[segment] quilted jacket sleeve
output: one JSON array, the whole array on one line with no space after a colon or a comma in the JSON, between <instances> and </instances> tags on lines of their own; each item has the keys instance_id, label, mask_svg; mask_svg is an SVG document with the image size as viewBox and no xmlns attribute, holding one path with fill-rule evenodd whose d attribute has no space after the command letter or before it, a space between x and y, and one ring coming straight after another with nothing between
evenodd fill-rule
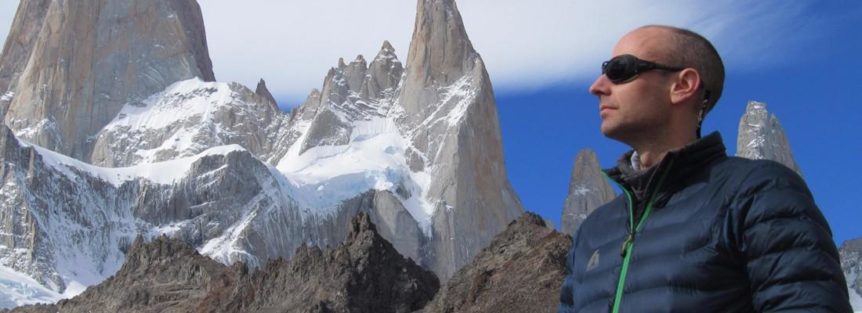
<instances>
[{"instance_id":1,"label":"quilted jacket sleeve","mask_svg":"<svg viewBox=\"0 0 862 313\"><path fill-rule=\"evenodd\" d=\"M802 312L851 312L846 284L835 245L827 222L815 204L807 186L795 172L774 161L757 162L757 166L741 184L736 204L740 218L738 244L750 281L753 305L757 312L797 311Z\"/></svg>"}]
</instances>

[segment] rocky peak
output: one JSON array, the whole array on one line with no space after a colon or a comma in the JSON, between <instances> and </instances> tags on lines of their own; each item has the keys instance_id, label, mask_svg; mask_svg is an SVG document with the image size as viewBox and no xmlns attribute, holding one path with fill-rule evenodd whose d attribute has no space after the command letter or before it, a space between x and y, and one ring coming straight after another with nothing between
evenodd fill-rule
<instances>
[{"instance_id":1,"label":"rocky peak","mask_svg":"<svg viewBox=\"0 0 862 313\"><path fill-rule=\"evenodd\" d=\"M465 74L464 69L470 68L473 62L475 51L468 37L461 17L454 0L420 0L417 5L416 24L409 51L409 56L407 62L411 67L408 71L408 80L417 76L429 81L436 82L442 85L450 84Z\"/></svg>"},{"instance_id":2,"label":"rocky peak","mask_svg":"<svg viewBox=\"0 0 862 313\"><path fill-rule=\"evenodd\" d=\"M356 59L349 64L347 66L344 70L344 74L348 88L351 92L358 93L361 87L363 82L366 78L367 65L366 61L362 55L358 55Z\"/></svg>"},{"instance_id":3,"label":"rocky peak","mask_svg":"<svg viewBox=\"0 0 862 313\"><path fill-rule=\"evenodd\" d=\"M377 56L379 59L379 57L383 57L391 55L394 56L394 52L395 50L394 48L388 40L384 40L383 45L382 43L381 49Z\"/></svg>"},{"instance_id":4,"label":"rocky peak","mask_svg":"<svg viewBox=\"0 0 862 313\"><path fill-rule=\"evenodd\" d=\"M768 112L766 103L754 101L750 101L747 106L745 114L742 117L739 124L737 147L736 156L753 159L766 159L776 161L788 167L801 174L801 171L794 159L787 137L778 119L775 115Z\"/></svg>"},{"instance_id":5,"label":"rocky peak","mask_svg":"<svg viewBox=\"0 0 862 313\"><path fill-rule=\"evenodd\" d=\"M459 268L470 261L481 248L486 246L495 235L504 230L507 224L522 214L523 209L509 182L505 168L499 122L493 90L490 79L480 56L475 52L466 33L461 17L453 0L418 0L416 21L405 70L396 101L397 107L393 110L398 128L408 138L410 145L404 154L411 171L429 173L433 179L424 196L434 201L432 247L438 257L431 266L442 277L449 277ZM450 238L473 238L473 240L454 240Z\"/></svg>"},{"instance_id":6,"label":"rocky peak","mask_svg":"<svg viewBox=\"0 0 862 313\"><path fill-rule=\"evenodd\" d=\"M532 213L525 213L521 217L509 224L505 231L496 236L488 247L482 250L473 261L459 270L423 311L427 313L451 312L556 312L561 282L565 274L565 262L567 253L571 245L571 237L555 231L544 222L541 217Z\"/></svg>"},{"instance_id":7,"label":"rocky peak","mask_svg":"<svg viewBox=\"0 0 862 313\"><path fill-rule=\"evenodd\" d=\"M378 240L383 239L378 236L377 231L368 214L364 212L360 212L351 222L350 233L348 234L348 238L350 242L354 242L368 240Z\"/></svg>"},{"instance_id":8,"label":"rocky peak","mask_svg":"<svg viewBox=\"0 0 862 313\"><path fill-rule=\"evenodd\" d=\"M436 87L449 86L471 72L478 57L468 37L461 17L454 0L418 0L415 27L410 46L407 59L406 82L400 100L408 116L416 114L423 116L436 108L428 106L420 100L436 94ZM439 98L433 97L432 102L436 102Z\"/></svg>"},{"instance_id":9,"label":"rocky peak","mask_svg":"<svg viewBox=\"0 0 862 313\"><path fill-rule=\"evenodd\" d=\"M304 121L312 111L314 116L308 126L306 139L301 143L301 153L318 146L325 145L343 145L349 143L353 128L352 121L367 120L373 117L382 117L386 115L391 101L387 100L393 92L392 88L396 86L402 70L397 58L385 58L381 60L375 59L371 64L370 68L362 55L358 55L354 61L346 65L343 58L339 58L338 66L330 69L325 78L322 90L318 95L313 92L299 109Z\"/></svg>"},{"instance_id":10,"label":"rocky peak","mask_svg":"<svg viewBox=\"0 0 862 313\"><path fill-rule=\"evenodd\" d=\"M85 161L92 146L91 137L115 117L125 103L137 103L177 81L198 77L209 82L215 79L208 53L202 16L198 5L194 0L116 1L84 0L60 0L56 1L21 1L14 25L7 39L9 55L3 55L0 74L10 80L7 84L14 96L8 106L4 120L19 136L34 143Z\"/></svg>"},{"instance_id":11,"label":"rocky peak","mask_svg":"<svg viewBox=\"0 0 862 313\"><path fill-rule=\"evenodd\" d=\"M390 97L396 89L403 73L403 66L395 54L395 50L388 41L384 41L380 51L368 67L368 79L364 81L361 90L360 97L364 99L377 99Z\"/></svg>"},{"instance_id":12,"label":"rocky peak","mask_svg":"<svg viewBox=\"0 0 862 313\"><path fill-rule=\"evenodd\" d=\"M590 149L583 149L578 153L573 166L567 197L564 204L563 213L561 220L561 231L566 234L573 234L590 213L600 206L612 200L615 196L614 191L601 171L599 163L595 152Z\"/></svg>"},{"instance_id":13,"label":"rocky peak","mask_svg":"<svg viewBox=\"0 0 862 313\"><path fill-rule=\"evenodd\" d=\"M266 85L266 82L261 78L258 83L255 90L255 94L261 97L268 102L275 108L278 108L277 103L275 99L271 93L268 89Z\"/></svg>"}]
</instances>

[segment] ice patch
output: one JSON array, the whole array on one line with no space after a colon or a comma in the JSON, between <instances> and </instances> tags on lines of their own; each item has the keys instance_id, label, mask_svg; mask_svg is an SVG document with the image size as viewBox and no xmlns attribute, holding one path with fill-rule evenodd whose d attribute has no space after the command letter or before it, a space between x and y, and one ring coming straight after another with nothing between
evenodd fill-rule
<instances>
[{"instance_id":1,"label":"ice patch","mask_svg":"<svg viewBox=\"0 0 862 313\"><path fill-rule=\"evenodd\" d=\"M170 184L185 177L185 173L190 169L192 164L203 157L213 155L226 155L234 151L246 151L242 146L234 145L218 146L204 151L194 156L156 163L146 163L130 167L116 168L98 167L35 145L19 140L23 146L32 146L42 156L45 163L64 174L74 181L78 175L74 173L73 169L101 179L117 187L121 186L124 182L139 179L145 179L158 184Z\"/></svg>"},{"instance_id":2,"label":"ice patch","mask_svg":"<svg viewBox=\"0 0 862 313\"><path fill-rule=\"evenodd\" d=\"M0 101L9 101L14 97L15 93L11 91L9 91L7 92L1 96L0 97Z\"/></svg>"},{"instance_id":3,"label":"ice patch","mask_svg":"<svg viewBox=\"0 0 862 313\"><path fill-rule=\"evenodd\" d=\"M434 207L425 200L425 194L430 184L430 176L422 172L411 172L404 157L408 141L400 134L393 121L385 117L372 117L365 121L353 122L354 127L348 144L337 146L316 146L299 155L300 144L295 144L281 161L275 167L282 177L281 183L293 199L303 208L311 209L319 214L329 213L344 201L370 190L388 190L399 196L408 211L426 235L431 236L431 217ZM406 193L410 196L405 198L400 195ZM297 142L305 140L303 135Z\"/></svg>"},{"instance_id":4,"label":"ice patch","mask_svg":"<svg viewBox=\"0 0 862 313\"><path fill-rule=\"evenodd\" d=\"M573 190L573 193L574 195L583 196L591 192L591 190L586 187L586 186L582 184L579 184L575 186L575 190Z\"/></svg>"},{"instance_id":5,"label":"ice patch","mask_svg":"<svg viewBox=\"0 0 862 313\"><path fill-rule=\"evenodd\" d=\"M0 308L11 308L23 305L42 303L53 303L59 301L62 297L60 294L45 287L32 278L26 275L13 270L5 266L0 266Z\"/></svg>"}]
</instances>

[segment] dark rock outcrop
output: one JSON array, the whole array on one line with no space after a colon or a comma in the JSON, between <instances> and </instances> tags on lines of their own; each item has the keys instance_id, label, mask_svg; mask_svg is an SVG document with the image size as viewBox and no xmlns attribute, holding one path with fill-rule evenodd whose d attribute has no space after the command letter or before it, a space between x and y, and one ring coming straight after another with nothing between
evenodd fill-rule
<instances>
[{"instance_id":1,"label":"dark rock outcrop","mask_svg":"<svg viewBox=\"0 0 862 313\"><path fill-rule=\"evenodd\" d=\"M550 229L539 216L532 213L526 213L517 220L510 223L505 231L494 238L490 246L481 251L472 262L459 270L428 306L424 309L424 313L486 312L492 313L509 312L556 312L561 283L565 275L565 262L567 253L571 245L571 237Z\"/></svg>"},{"instance_id":2,"label":"dark rock outcrop","mask_svg":"<svg viewBox=\"0 0 862 313\"><path fill-rule=\"evenodd\" d=\"M290 262L278 258L252 274L244 265L238 263L228 267L198 254L193 248L179 240L160 236L148 244L139 239L134 243L124 265L116 275L76 297L51 305L40 305L17 308L13 312L274 312L413 312L422 308L439 288L439 282L434 274L399 255L393 247L378 234L368 215L360 214L352 222L348 239L336 248L324 251L316 247L302 246Z\"/></svg>"}]
</instances>

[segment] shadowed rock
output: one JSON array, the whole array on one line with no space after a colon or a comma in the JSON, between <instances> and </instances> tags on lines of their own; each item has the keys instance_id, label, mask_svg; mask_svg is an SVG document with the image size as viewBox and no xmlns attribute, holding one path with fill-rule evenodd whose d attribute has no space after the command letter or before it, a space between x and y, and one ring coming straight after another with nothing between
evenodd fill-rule
<instances>
[{"instance_id":1,"label":"shadowed rock","mask_svg":"<svg viewBox=\"0 0 862 313\"><path fill-rule=\"evenodd\" d=\"M411 312L421 309L431 298L439 287L439 282L433 274L398 254L394 248L378 234L368 215L360 213L352 222L347 240L336 248L324 251L316 247L302 246L290 262L279 258L252 274L241 263L228 267L200 255L191 247L179 240L160 236L148 244L139 239L133 244L126 263L115 276L75 297L52 305L41 305L18 308L11 312L282 312Z\"/></svg>"},{"instance_id":2,"label":"shadowed rock","mask_svg":"<svg viewBox=\"0 0 862 313\"><path fill-rule=\"evenodd\" d=\"M271 93L268 89L266 85L266 82L261 78L258 83L255 90L255 94L256 94L272 104L276 109L277 107L277 102Z\"/></svg>"},{"instance_id":3,"label":"shadowed rock","mask_svg":"<svg viewBox=\"0 0 862 313\"><path fill-rule=\"evenodd\" d=\"M517 220L511 223L505 231L494 238L490 246L482 250L471 263L460 269L428 306L424 309L423 313L486 312L491 313L510 312L515 313L526 312L556 312L560 287L565 274L565 262L567 253L571 245L571 237L557 232L547 226L540 217L532 213L526 213Z\"/></svg>"}]
</instances>

